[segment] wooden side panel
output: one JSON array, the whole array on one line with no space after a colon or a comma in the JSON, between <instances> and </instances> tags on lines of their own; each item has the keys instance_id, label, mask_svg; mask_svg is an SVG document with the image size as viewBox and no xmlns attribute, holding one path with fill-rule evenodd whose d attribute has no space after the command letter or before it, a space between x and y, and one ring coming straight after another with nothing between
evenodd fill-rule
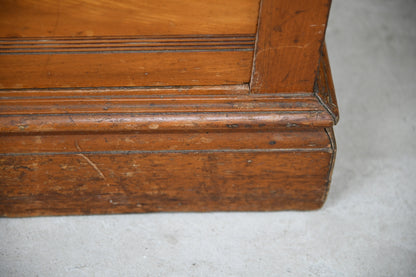
<instances>
[{"instance_id":1,"label":"wooden side panel","mask_svg":"<svg viewBox=\"0 0 416 277\"><path fill-rule=\"evenodd\" d=\"M309 135L301 136L302 132L246 133L222 133L154 134L144 138L139 134L87 136L82 137L58 136L55 143L50 137L35 137L31 139L46 142L38 144L42 152L28 152L34 143L24 144L31 137L27 137L17 145L9 144L10 148L7 154L0 154L0 216L25 216L147 212L160 211L273 210L292 209L303 210L319 208L325 200L333 152L327 135L323 129L309 130ZM50 149L41 149L49 139L53 143ZM102 140L110 144L108 148L103 147ZM221 146L226 139L230 142ZM119 143L124 140L130 143Z\"/></svg>"},{"instance_id":2,"label":"wooden side panel","mask_svg":"<svg viewBox=\"0 0 416 277\"><path fill-rule=\"evenodd\" d=\"M320 50L324 36L331 0L277 0L262 0L260 8L256 48L254 56L254 62L251 83L251 89L253 93L305 92L309 92L313 91L313 87L316 76L320 54Z\"/></svg>"},{"instance_id":3,"label":"wooden side panel","mask_svg":"<svg viewBox=\"0 0 416 277\"><path fill-rule=\"evenodd\" d=\"M144 35L178 35L201 34L254 34L256 29L259 0L229 0L225 1L211 0L194 0L190 1L174 0L69 0L62 1L50 0L1 0L0 5L0 37L16 37L103 36L112 36L127 35L131 36Z\"/></svg>"}]
</instances>

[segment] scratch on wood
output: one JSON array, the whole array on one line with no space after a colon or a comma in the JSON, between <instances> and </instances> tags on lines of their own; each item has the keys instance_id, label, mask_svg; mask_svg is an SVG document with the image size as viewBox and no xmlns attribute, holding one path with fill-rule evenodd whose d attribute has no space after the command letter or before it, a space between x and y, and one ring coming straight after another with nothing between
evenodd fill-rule
<instances>
[{"instance_id":1,"label":"scratch on wood","mask_svg":"<svg viewBox=\"0 0 416 277\"><path fill-rule=\"evenodd\" d=\"M106 180L106 178L105 176L95 163L92 162L88 157L81 153L77 154L77 155L85 159L95 170L102 178L102 179ZM75 145L78 150L79 151L81 152L82 151L80 147L79 146L77 141L75 141Z\"/></svg>"},{"instance_id":2,"label":"scratch on wood","mask_svg":"<svg viewBox=\"0 0 416 277\"><path fill-rule=\"evenodd\" d=\"M105 181L106 179L105 175L101 172L101 171L89 158L84 155L84 154L81 153L76 155L80 156L86 160L96 171Z\"/></svg>"}]
</instances>

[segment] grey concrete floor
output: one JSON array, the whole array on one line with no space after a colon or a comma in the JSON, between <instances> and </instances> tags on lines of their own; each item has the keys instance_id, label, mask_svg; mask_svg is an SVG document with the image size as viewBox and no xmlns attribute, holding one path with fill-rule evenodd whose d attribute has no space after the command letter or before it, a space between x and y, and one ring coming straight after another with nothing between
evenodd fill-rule
<instances>
[{"instance_id":1,"label":"grey concrete floor","mask_svg":"<svg viewBox=\"0 0 416 277\"><path fill-rule=\"evenodd\" d=\"M311 212L227 213L173 213L103 216L26 218L22 219L0 219L0 276L416 276L416 54L416 0L334 0L327 35L327 42L341 114L341 121L335 129L339 148L330 194L322 210Z\"/></svg>"}]
</instances>

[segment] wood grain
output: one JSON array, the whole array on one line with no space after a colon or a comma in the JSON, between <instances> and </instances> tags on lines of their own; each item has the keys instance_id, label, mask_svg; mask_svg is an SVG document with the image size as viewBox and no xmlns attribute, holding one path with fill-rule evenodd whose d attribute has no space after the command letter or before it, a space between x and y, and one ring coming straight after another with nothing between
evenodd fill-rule
<instances>
[{"instance_id":1,"label":"wood grain","mask_svg":"<svg viewBox=\"0 0 416 277\"><path fill-rule=\"evenodd\" d=\"M335 159L336 147L332 126L338 121L339 114L326 49L323 44L330 0L278 0L257 0L203 1L157 0L151 1L113 0L61 1L5 0L0 3L0 216L17 217L21 216L101 214L174 211L245 211L306 210L321 208L328 191Z\"/></svg>"},{"instance_id":2,"label":"wood grain","mask_svg":"<svg viewBox=\"0 0 416 277\"><path fill-rule=\"evenodd\" d=\"M93 114L130 113L153 113L210 112L326 112L314 94L280 94L248 95L248 86L225 86L217 87L211 86L203 89L199 88L192 88L184 89L177 95L178 88L160 88L156 90L154 95L140 95L145 89L138 89L137 94L134 89L116 91L110 96L106 90L94 89L77 90L77 94L70 94L65 90L52 90L42 91L26 90L0 91L0 115L6 116L15 115L82 114L89 113ZM220 92L225 94L209 94L213 92ZM191 93L196 92L200 94L187 94L183 92Z\"/></svg>"},{"instance_id":3,"label":"wood grain","mask_svg":"<svg viewBox=\"0 0 416 277\"><path fill-rule=\"evenodd\" d=\"M138 86L184 86L242 84L249 82L250 76L257 20L258 0L229 0L226 4L216 0L200 1L159 0L151 1L114 0L84 1L77 0L63 1L42 0L38 1L26 0L10 1L0 1L0 89L31 88L127 87Z\"/></svg>"},{"instance_id":4,"label":"wood grain","mask_svg":"<svg viewBox=\"0 0 416 277\"><path fill-rule=\"evenodd\" d=\"M324 38L331 0L299 0L295 1L289 0L262 0L260 8L256 47L251 82L251 90L253 93L306 92L312 92L316 76L321 46Z\"/></svg>"},{"instance_id":5,"label":"wood grain","mask_svg":"<svg viewBox=\"0 0 416 277\"><path fill-rule=\"evenodd\" d=\"M67 0L63 1L41 0L1 0L0 5L0 37L52 37L113 36L126 35L130 36L145 35L178 35L201 34L254 34L256 29L259 0L229 0L225 1L211 0L194 0L190 1L170 0L137 1L131 0Z\"/></svg>"},{"instance_id":6,"label":"wood grain","mask_svg":"<svg viewBox=\"0 0 416 277\"><path fill-rule=\"evenodd\" d=\"M222 132L215 132L189 133L185 134L177 132L172 132L168 134L155 135L154 133L137 132L125 134L116 133L94 134L76 133L64 135L57 134L21 135L14 135L0 136L0 154L7 155L27 155L39 153L46 154L58 153L62 154L76 152L89 153L106 151L107 152L126 152L130 151L149 152L159 151L163 149L166 151L200 151L217 150L219 145L224 149L263 149L264 151L271 150L278 148L282 151L290 151L290 149L330 149L330 142L326 136L316 136L316 130L300 130L283 128L272 132L268 131L248 132L244 131L228 132L225 134ZM165 142L168 137L169 145Z\"/></svg>"},{"instance_id":7,"label":"wood grain","mask_svg":"<svg viewBox=\"0 0 416 277\"><path fill-rule=\"evenodd\" d=\"M248 83L250 78L250 66L252 62L252 51L221 51L208 51L202 50L195 52L171 52L167 51L161 52L139 52L131 53L127 52L113 53L102 53L74 54L65 52L61 54L15 55L9 54L0 56L0 89L29 88L66 88L101 87L162 86L181 86L239 84Z\"/></svg>"},{"instance_id":8,"label":"wood grain","mask_svg":"<svg viewBox=\"0 0 416 277\"><path fill-rule=\"evenodd\" d=\"M174 150L169 149L175 144L160 143L152 146L152 141L170 141L171 134L158 134L159 138L148 139L140 134L118 136L125 141L131 140L130 146L153 150L127 151L102 151L98 153L89 151L97 147L95 136L85 137L75 144L63 136L57 140L65 139L64 145L70 147L75 152L18 154L11 151L7 155L0 154L0 167L2 172L9 172L0 180L0 215L5 216L23 216L145 212L158 211L195 211L242 210L316 209L322 205L326 195L328 174L330 170L330 161L333 153L327 134L322 129L309 132L310 138L292 134L301 145L298 149L289 148L285 136L291 136L288 132L236 134L229 136L223 133L204 133L174 134L172 138L176 141L186 141L191 144L178 143L183 146ZM221 140L228 140L232 142L225 146L220 146ZM100 136L115 144L114 137ZM314 141L322 148L304 143ZM251 141L242 139L247 136ZM85 143L86 138L92 143ZM13 148L18 150L22 145Z\"/></svg>"},{"instance_id":9,"label":"wood grain","mask_svg":"<svg viewBox=\"0 0 416 277\"><path fill-rule=\"evenodd\" d=\"M339 113L337 101L330 67L326 46L324 43L323 47L322 56L321 55L318 71L318 75L316 79L315 86L315 94L317 98L321 103L324 108L327 109L328 113L332 116L335 124L339 121Z\"/></svg>"},{"instance_id":10,"label":"wood grain","mask_svg":"<svg viewBox=\"0 0 416 277\"><path fill-rule=\"evenodd\" d=\"M51 92L43 96L33 96L34 91L29 91L29 96L25 97L23 91L2 92L3 99L0 103L0 133L17 134L55 132L95 132L99 131L114 132L193 130L269 130L279 128L332 127L333 119L314 94L275 94L255 95L251 94L241 95L209 95L210 89L216 90L211 87L206 90L207 95L158 95L144 97L136 96L129 97L121 95L111 97L106 94L102 95L97 91L94 98L89 90L75 98L67 96L55 95ZM233 92L235 87L231 86L228 90ZM222 86L223 91L228 87ZM162 93L163 89L157 90Z\"/></svg>"}]
</instances>

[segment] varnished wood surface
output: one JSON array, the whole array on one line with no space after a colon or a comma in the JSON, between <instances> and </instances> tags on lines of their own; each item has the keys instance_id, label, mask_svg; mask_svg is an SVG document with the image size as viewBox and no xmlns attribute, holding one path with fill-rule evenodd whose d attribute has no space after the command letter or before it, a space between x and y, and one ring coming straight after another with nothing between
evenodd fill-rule
<instances>
[{"instance_id":1,"label":"varnished wood surface","mask_svg":"<svg viewBox=\"0 0 416 277\"><path fill-rule=\"evenodd\" d=\"M150 212L171 211L191 211L302 210L318 209L324 203L329 187L336 149L332 128L312 127L305 129L290 124L296 117L293 110L306 108L301 101L312 100L309 104L327 114L328 127L334 123L333 118L314 94L278 94L274 108L280 109L281 115L276 111L270 114L281 117L281 125L276 125L279 120L275 117L268 122L264 117L250 118L245 125L236 125L231 115L222 111L223 121L216 119L211 122L207 113L203 113L177 128L181 122L170 113L161 116L162 105L158 102L160 125L154 125L155 115L144 118L137 116L112 114L108 116L98 113L95 122L83 130L82 121L92 123L93 114L68 115L62 114L61 118L66 118L75 125L66 125L46 114L37 123L22 125L36 119L36 115L3 114L0 118L15 118L8 126L17 130L3 128L0 137L0 170L1 174L0 215L13 217L22 216ZM207 89L217 92L214 99L224 101L249 99L247 95L248 88L242 87ZM27 91L18 90L9 92L8 97L24 101L31 100L39 91ZM194 97L207 100L204 90L200 88L187 88L188 92L196 91ZM269 101L271 95L257 95L247 103L256 103L262 99ZM137 129L138 122L125 122L129 118L141 118L145 128ZM78 90L78 94L83 98L99 92ZM56 96L56 91L43 91L45 99ZM177 89L169 88L166 92L177 93L176 97L185 98ZM311 124L317 124L316 117L309 111ZM327 75L321 72L322 80L327 84ZM99 97L108 96L109 92L104 90ZM180 116L192 116L196 114L187 112ZM137 96L147 98L143 90ZM253 106L243 106L236 109L248 109ZM155 101L155 95L150 95L150 101ZM157 89L155 93L159 94L164 89ZM299 117L304 121L305 113ZM213 108L221 102L214 102ZM224 126L213 132L218 126ZM188 132L193 129L199 132ZM119 122L121 127L115 128Z\"/></svg>"},{"instance_id":2,"label":"varnished wood surface","mask_svg":"<svg viewBox=\"0 0 416 277\"><path fill-rule=\"evenodd\" d=\"M163 211L261 210L298 209L315 209L321 206L326 196L328 175L330 170L330 162L333 151L325 130L315 130L304 136L288 132L236 134L210 133L161 134L148 140L140 134L130 135L118 135L119 139L133 142L122 147L132 146L150 150L91 151L97 148L97 141L94 136L79 138L74 141L65 137L57 137L55 141L60 141L64 145L54 144L61 149L67 147L74 152L55 152L0 154L0 163L2 172L8 172L1 181L0 214L4 216L21 216L140 212ZM301 148L288 148L287 136L296 138ZM116 143L115 137L101 135L101 139ZM224 138L230 142L223 146L219 145ZM14 147L14 151L20 151L22 144ZM175 141L181 141L176 148L172 150ZM140 147L147 142L150 147ZM160 143L152 146L153 141Z\"/></svg>"},{"instance_id":3,"label":"varnished wood surface","mask_svg":"<svg viewBox=\"0 0 416 277\"><path fill-rule=\"evenodd\" d=\"M67 1L33 0L24 0L12 1L6 0L0 2L0 89L33 88L131 87L140 86L181 86L247 84L250 80L250 76L258 14L259 0L230 1L224 2L215 0L201 1L158 0L152 1L110 0L88 1L73 0Z\"/></svg>"},{"instance_id":4,"label":"varnished wood surface","mask_svg":"<svg viewBox=\"0 0 416 277\"><path fill-rule=\"evenodd\" d=\"M332 127L338 120L338 110L326 50L322 45L330 0L298 1L245 0L228 2L163 0L149 1L53 1L5 0L0 5L0 183L0 216L23 216L183 211L309 210L321 207L327 196L336 150Z\"/></svg>"},{"instance_id":5,"label":"varnished wood surface","mask_svg":"<svg viewBox=\"0 0 416 277\"><path fill-rule=\"evenodd\" d=\"M318 70L318 74L315 85L315 92L318 99L324 107L333 118L335 125L339 119L339 113L337 101L330 67L326 45L324 44L322 55L320 61Z\"/></svg>"},{"instance_id":6,"label":"varnished wood surface","mask_svg":"<svg viewBox=\"0 0 416 277\"><path fill-rule=\"evenodd\" d=\"M273 0L262 0L260 8L256 47L251 82L251 88L254 93L301 92L308 92L312 91L316 77L321 46L324 38L331 0L281 0L277 1Z\"/></svg>"},{"instance_id":7,"label":"varnished wood surface","mask_svg":"<svg viewBox=\"0 0 416 277\"><path fill-rule=\"evenodd\" d=\"M259 0L229 0L225 1L211 0L194 0L190 1L170 0L137 1L131 0L64 0L1 0L0 5L0 37L70 37L113 36L161 35L217 34L254 34L256 29Z\"/></svg>"},{"instance_id":8,"label":"varnished wood surface","mask_svg":"<svg viewBox=\"0 0 416 277\"><path fill-rule=\"evenodd\" d=\"M278 94L274 95L257 95L253 96L245 95L210 95L188 96L162 95L150 97L131 97L129 99L126 95L117 97L90 96L68 97L10 97L4 96L0 104L0 115L37 115L60 114L64 115L70 113L74 115L88 113L92 114L143 113L164 113L203 112L276 112L287 113L292 112L305 113L309 112L314 113L326 113L313 94L291 95L287 95L284 97Z\"/></svg>"},{"instance_id":9,"label":"varnished wood surface","mask_svg":"<svg viewBox=\"0 0 416 277\"><path fill-rule=\"evenodd\" d=\"M133 131L196 130L242 130L267 130L285 127L291 128L306 127L331 127L338 121L338 110L326 51L324 51L320 60L320 69L313 93L271 94L249 94L249 86L224 86L116 89L107 88L95 89L0 90L0 132L5 133L74 132L95 132L105 129L112 132Z\"/></svg>"},{"instance_id":10,"label":"varnished wood surface","mask_svg":"<svg viewBox=\"0 0 416 277\"><path fill-rule=\"evenodd\" d=\"M232 129L253 130L260 130L275 129L284 127L291 128L309 128L328 127L333 123L332 118L323 116L323 120L315 121L320 115L326 115L322 112L304 112L294 113L261 112L257 113L182 113L155 115L153 114L125 114L70 115L50 115L44 116L40 115L7 117L7 118L0 117L2 126L1 131L12 134L17 134L51 132L99 132L104 130L110 132L129 132L142 131L142 132L159 130L168 131L209 130L228 130Z\"/></svg>"},{"instance_id":11,"label":"varnished wood surface","mask_svg":"<svg viewBox=\"0 0 416 277\"><path fill-rule=\"evenodd\" d=\"M159 36L115 36L93 37L52 37L8 38L0 38L0 54L5 55L67 54L78 54L99 53L103 54L120 53L144 53L167 52L186 52L209 51L245 51L253 50L255 36L251 35L235 35L195 35L171 36L167 35Z\"/></svg>"},{"instance_id":12,"label":"varnished wood surface","mask_svg":"<svg viewBox=\"0 0 416 277\"><path fill-rule=\"evenodd\" d=\"M16 135L0 136L0 153L4 156L46 154L60 154L80 152L86 153L103 152L123 152L134 151L138 152L169 151L211 151L215 152L219 147L225 151L229 149L241 150L248 149L259 148L265 151L276 149L283 151L289 151L292 149L308 149L312 151L315 149L327 150L331 147L330 142L326 136L317 136L315 129L299 130L293 130L282 128L273 132L265 131L255 132L237 131L222 133L224 132L208 132L184 134L180 132L160 133L156 135L149 132L132 132L128 134L114 133L77 133L63 135L59 134ZM253 147L254 140L256 142Z\"/></svg>"},{"instance_id":13,"label":"varnished wood surface","mask_svg":"<svg viewBox=\"0 0 416 277\"><path fill-rule=\"evenodd\" d=\"M202 130L269 130L279 128L331 127L333 123L333 118L313 94L261 95L202 95L186 96L164 95L149 97L130 97L122 96L116 97L100 96L92 97L88 93L82 97L74 98L48 96L40 97L13 97L4 91L0 114L0 132L13 134L56 132L95 132L104 130L108 132L145 131Z\"/></svg>"},{"instance_id":14,"label":"varnished wood surface","mask_svg":"<svg viewBox=\"0 0 416 277\"><path fill-rule=\"evenodd\" d=\"M78 54L51 54L29 55L0 55L0 89L28 88L62 88L107 87L161 86L215 85L234 84L241 84L249 82L250 74L250 67L252 60L252 51L200 51L196 52L130 53L104 54L100 53Z\"/></svg>"}]
</instances>

